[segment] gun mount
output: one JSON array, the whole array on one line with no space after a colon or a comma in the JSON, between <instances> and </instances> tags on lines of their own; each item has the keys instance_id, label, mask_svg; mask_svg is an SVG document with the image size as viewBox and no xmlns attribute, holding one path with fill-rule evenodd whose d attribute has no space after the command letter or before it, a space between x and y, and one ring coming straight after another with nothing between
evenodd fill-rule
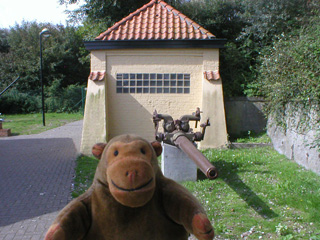
<instances>
[{"instance_id":1,"label":"gun mount","mask_svg":"<svg viewBox=\"0 0 320 240\"><path fill-rule=\"evenodd\" d=\"M188 155L204 174L210 179L214 179L218 177L218 171L199 150L195 147L195 142L203 140L204 138L206 127L211 125L208 118L206 122L200 125L202 131L198 132L193 132L193 130L190 126L190 121L195 121L195 126L196 128L201 119L201 113L200 108L197 108L195 112L191 115L183 115L180 119L174 120L170 115L164 114L158 114L156 110L154 111L153 116L153 120L155 128L155 137L157 141L176 146ZM162 125L164 132L162 133L159 132L159 124L163 119L163 123Z\"/></svg>"}]
</instances>

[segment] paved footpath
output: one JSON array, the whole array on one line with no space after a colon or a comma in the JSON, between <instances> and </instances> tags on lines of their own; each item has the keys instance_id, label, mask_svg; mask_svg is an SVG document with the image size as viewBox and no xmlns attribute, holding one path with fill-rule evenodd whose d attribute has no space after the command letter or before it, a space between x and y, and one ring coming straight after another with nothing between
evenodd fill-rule
<instances>
[{"instance_id":1,"label":"paved footpath","mask_svg":"<svg viewBox=\"0 0 320 240\"><path fill-rule=\"evenodd\" d=\"M82 121L78 121L38 134L0 138L0 240L17 240L24 239L33 240L44 239L44 235L58 213L71 199L70 195L74 173L75 161L79 153L82 128Z\"/></svg>"}]
</instances>

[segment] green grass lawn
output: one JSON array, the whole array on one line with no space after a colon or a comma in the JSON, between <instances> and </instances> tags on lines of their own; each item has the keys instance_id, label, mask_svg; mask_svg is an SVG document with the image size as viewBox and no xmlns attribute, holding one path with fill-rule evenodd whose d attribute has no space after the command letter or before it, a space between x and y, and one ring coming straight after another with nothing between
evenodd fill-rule
<instances>
[{"instance_id":1,"label":"green grass lawn","mask_svg":"<svg viewBox=\"0 0 320 240\"><path fill-rule=\"evenodd\" d=\"M11 129L12 135L24 135L35 134L64 125L67 123L79 120L81 120L83 117L82 113L46 113L45 116L46 126L43 126L42 113L37 113L35 114L28 114L6 115L2 114L0 118L4 118L3 127L5 129Z\"/></svg>"},{"instance_id":2,"label":"green grass lawn","mask_svg":"<svg viewBox=\"0 0 320 240\"><path fill-rule=\"evenodd\" d=\"M245 133L240 137L236 138L230 138L231 143L232 142L241 143L271 143L271 139L269 137L266 132L264 132L257 134L253 132L249 131Z\"/></svg>"},{"instance_id":3,"label":"green grass lawn","mask_svg":"<svg viewBox=\"0 0 320 240\"><path fill-rule=\"evenodd\" d=\"M225 150L208 150L204 152L208 159L219 169L219 177L215 180L207 180L201 172L199 172L199 180L195 182L187 182L183 183L199 200L205 208L215 228L217 239L320 239L320 176L306 170L279 154L270 147L260 148ZM91 184L98 161L91 157L82 156L78 158L76 172L74 198L86 190Z\"/></svg>"}]
</instances>

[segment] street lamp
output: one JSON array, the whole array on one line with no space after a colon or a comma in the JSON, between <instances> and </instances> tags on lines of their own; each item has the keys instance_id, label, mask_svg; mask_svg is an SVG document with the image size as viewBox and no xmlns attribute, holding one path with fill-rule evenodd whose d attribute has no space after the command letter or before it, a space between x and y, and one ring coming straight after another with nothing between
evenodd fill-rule
<instances>
[{"instance_id":1,"label":"street lamp","mask_svg":"<svg viewBox=\"0 0 320 240\"><path fill-rule=\"evenodd\" d=\"M50 35L50 31L46 28L45 28L40 32L39 36L40 42L40 78L41 84L42 102L42 110L43 122L43 126L45 126L45 114L44 97L44 92L43 77L42 68L43 68L42 51L42 36L49 37Z\"/></svg>"}]
</instances>

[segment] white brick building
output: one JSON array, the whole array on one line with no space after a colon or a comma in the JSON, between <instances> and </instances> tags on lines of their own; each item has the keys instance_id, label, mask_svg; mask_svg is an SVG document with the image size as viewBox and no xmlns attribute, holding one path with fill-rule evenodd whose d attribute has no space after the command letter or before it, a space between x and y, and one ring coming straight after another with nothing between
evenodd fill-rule
<instances>
[{"instance_id":1,"label":"white brick building","mask_svg":"<svg viewBox=\"0 0 320 240\"><path fill-rule=\"evenodd\" d=\"M201 143L201 148L222 147L227 141L227 137L223 97L222 84L219 74L219 49L224 46L225 40L215 38L215 36L169 5L160 0L151 0L150 2L117 23L99 36L93 41L86 42L85 46L91 53L91 72L88 82L81 150L85 154L89 154L93 145L98 142L104 142L119 134L130 133L138 134L151 141L154 140L154 129L152 121L152 115L155 109L160 113L171 115L176 120L182 115L191 114L198 107L203 111L202 119L210 118L211 126L207 128L205 139Z\"/></svg>"}]
</instances>

